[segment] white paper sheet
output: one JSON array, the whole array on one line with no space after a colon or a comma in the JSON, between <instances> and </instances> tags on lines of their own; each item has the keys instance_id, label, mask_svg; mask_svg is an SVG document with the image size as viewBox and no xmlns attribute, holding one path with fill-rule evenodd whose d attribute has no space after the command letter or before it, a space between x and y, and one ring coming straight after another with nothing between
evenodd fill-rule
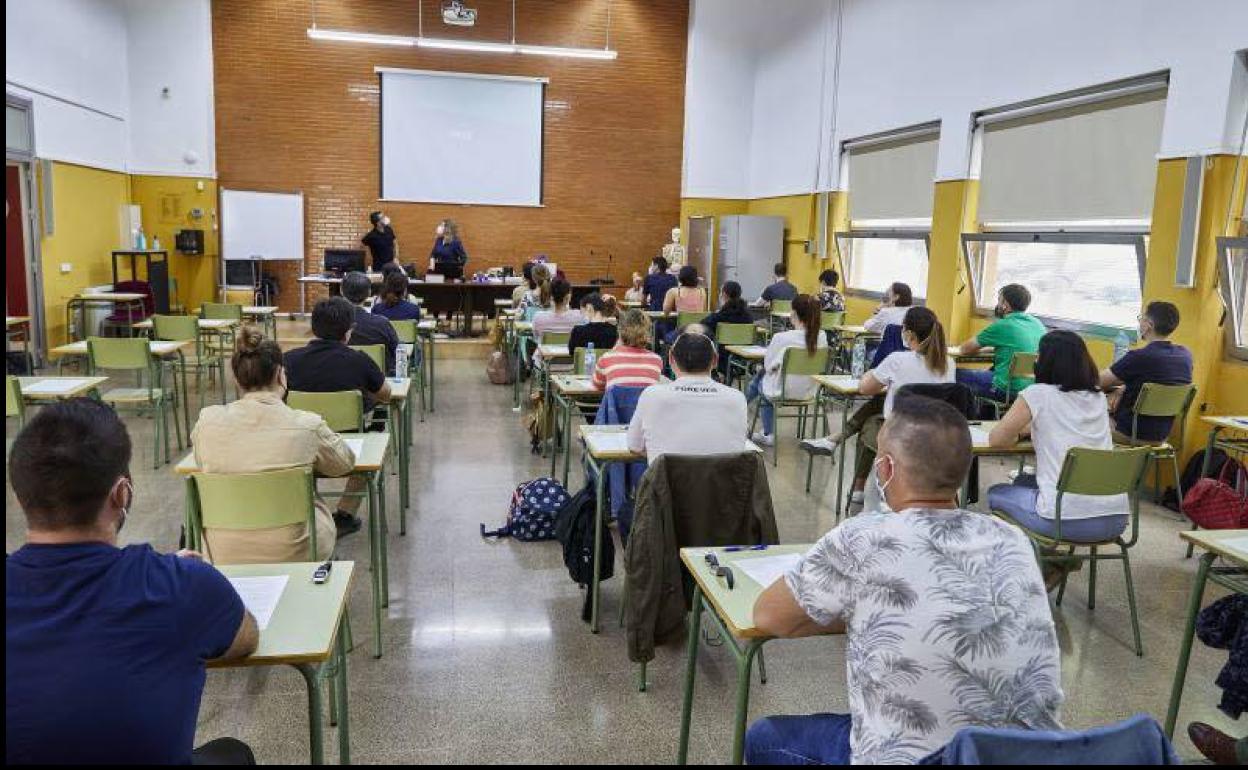
<instances>
[{"instance_id":1,"label":"white paper sheet","mask_svg":"<svg viewBox=\"0 0 1248 770\"><path fill-rule=\"evenodd\" d=\"M27 395L57 395L71 392L84 386L89 380L77 378L71 379L48 379L37 382L23 388L23 393Z\"/></svg>"},{"instance_id":2,"label":"white paper sheet","mask_svg":"<svg viewBox=\"0 0 1248 770\"><path fill-rule=\"evenodd\" d=\"M980 427L972 425L970 428L971 437L973 446L986 446L989 442L989 432Z\"/></svg>"},{"instance_id":3,"label":"white paper sheet","mask_svg":"<svg viewBox=\"0 0 1248 770\"><path fill-rule=\"evenodd\" d=\"M365 440L361 438L350 438L344 439L344 443L350 448L357 459L362 455L364 447Z\"/></svg>"},{"instance_id":4,"label":"white paper sheet","mask_svg":"<svg viewBox=\"0 0 1248 770\"><path fill-rule=\"evenodd\" d=\"M732 567L743 572L761 586L768 587L794 567L803 556L799 553L793 553L774 556L763 556L743 558L731 562Z\"/></svg>"},{"instance_id":5,"label":"white paper sheet","mask_svg":"<svg viewBox=\"0 0 1248 770\"><path fill-rule=\"evenodd\" d=\"M618 451L628 451L627 442L627 431L611 431L594 434L593 440L594 448L600 451L609 451L613 452Z\"/></svg>"},{"instance_id":6,"label":"white paper sheet","mask_svg":"<svg viewBox=\"0 0 1248 770\"><path fill-rule=\"evenodd\" d=\"M1248 536L1242 536L1240 537L1230 538L1224 541L1224 545L1231 549L1243 552L1248 553Z\"/></svg>"},{"instance_id":7,"label":"white paper sheet","mask_svg":"<svg viewBox=\"0 0 1248 770\"><path fill-rule=\"evenodd\" d=\"M256 620L258 628L262 631L266 629L284 591L289 575L278 576L233 577L229 580L240 596L245 606Z\"/></svg>"}]
</instances>

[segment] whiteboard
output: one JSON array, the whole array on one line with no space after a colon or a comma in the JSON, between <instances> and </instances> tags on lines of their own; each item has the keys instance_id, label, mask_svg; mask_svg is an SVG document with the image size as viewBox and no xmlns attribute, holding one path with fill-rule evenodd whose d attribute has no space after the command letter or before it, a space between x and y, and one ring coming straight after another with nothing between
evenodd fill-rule
<instances>
[{"instance_id":1,"label":"whiteboard","mask_svg":"<svg viewBox=\"0 0 1248 770\"><path fill-rule=\"evenodd\" d=\"M544 83L542 79L408 70L380 69L381 93L381 197L386 200L437 203L519 206L541 206L542 174Z\"/></svg>"},{"instance_id":2,"label":"whiteboard","mask_svg":"<svg viewBox=\"0 0 1248 770\"><path fill-rule=\"evenodd\" d=\"M222 190L221 198L222 253L225 260L243 260L257 258L268 260L304 260L304 199L301 193L281 193L229 190Z\"/></svg>"}]
</instances>

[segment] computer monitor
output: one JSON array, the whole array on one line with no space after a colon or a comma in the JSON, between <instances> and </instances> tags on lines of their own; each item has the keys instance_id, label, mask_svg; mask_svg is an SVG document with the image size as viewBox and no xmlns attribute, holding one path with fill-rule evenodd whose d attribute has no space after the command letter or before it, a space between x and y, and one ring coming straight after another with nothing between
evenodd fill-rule
<instances>
[{"instance_id":1,"label":"computer monitor","mask_svg":"<svg viewBox=\"0 0 1248 770\"><path fill-rule=\"evenodd\" d=\"M261 272L259 261L249 259L242 259L238 260L226 259L225 264L225 282L227 286L236 287L253 287L258 286Z\"/></svg>"},{"instance_id":2,"label":"computer monitor","mask_svg":"<svg viewBox=\"0 0 1248 770\"><path fill-rule=\"evenodd\" d=\"M324 265L326 272L343 273L354 271L364 272L365 268L365 252L360 249L326 249L324 253Z\"/></svg>"},{"instance_id":3,"label":"computer monitor","mask_svg":"<svg viewBox=\"0 0 1248 770\"><path fill-rule=\"evenodd\" d=\"M454 262L436 262L434 272L443 276L447 281L458 280L462 280L464 273L464 267L462 263Z\"/></svg>"}]
</instances>

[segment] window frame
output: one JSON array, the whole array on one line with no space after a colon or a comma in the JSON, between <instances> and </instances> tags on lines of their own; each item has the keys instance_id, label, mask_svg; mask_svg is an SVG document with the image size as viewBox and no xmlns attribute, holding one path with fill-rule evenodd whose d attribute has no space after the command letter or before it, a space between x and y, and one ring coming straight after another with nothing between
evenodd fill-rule
<instances>
[{"instance_id":1,"label":"window frame","mask_svg":"<svg viewBox=\"0 0 1248 770\"><path fill-rule=\"evenodd\" d=\"M1010 243L1113 245L1131 246L1135 248L1138 278L1142 297L1145 279L1148 233L1136 231L1074 231L1008 230L961 234L963 264L967 283L970 289L974 315L981 317L992 317L994 307L979 304L983 265L975 265L971 244ZM1099 337L1110 337L1124 331L1133 338L1138 332L1134 326L1122 326L1032 313L1049 328L1066 329Z\"/></svg>"},{"instance_id":2,"label":"window frame","mask_svg":"<svg viewBox=\"0 0 1248 770\"><path fill-rule=\"evenodd\" d=\"M852 243L848 249L845 242L861 239L904 240L921 240L924 245L924 255L930 272L930 228L918 229L907 227L900 227L861 229L854 226L858 223L851 222L850 230L834 231L834 239L839 260L842 268L845 293L850 296L879 300L885 296L883 292L853 287L850 283L853 262L852 251ZM923 287L923 297L914 297L914 305L925 305L927 285Z\"/></svg>"},{"instance_id":3,"label":"window frame","mask_svg":"<svg viewBox=\"0 0 1248 770\"><path fill-rule=\"evenodd\" d=\"M1242 344L1237 344L1236 335L1241 322L1236 314L1248 314L1248 237L1217 237L1218 293L1224 308L1224 320L1225 349L1228 357L1242 361L1248 361L1248 338L1238 341ZM1244 264L1241 268L1240 309L1235 307L1231 278L1233 274L1231 251L1242 251Z\"/></svg>"}]
</instances>

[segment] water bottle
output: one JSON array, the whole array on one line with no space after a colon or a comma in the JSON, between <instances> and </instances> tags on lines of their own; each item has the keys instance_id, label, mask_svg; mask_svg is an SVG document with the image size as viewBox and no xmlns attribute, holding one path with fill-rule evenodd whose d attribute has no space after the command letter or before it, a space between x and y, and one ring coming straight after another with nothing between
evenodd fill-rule
<instances>
[{"instance_id":1,"label":"water bottle","mask_svg":"<svg viewBox=\"0 0 1248 770\"><path fill-rule=\"evenodd\" d=\"M153 236L152 243L152 247L151 247L153 251L161 251L161 244L158 236Z\"/></svg>"},{"instance_id":2,"label":"water bottle","mask_svg":"<svg viewBox=\"0 0 1248 770\"><path fill-rule=\"evenodd\" d=\"M1125 331L1120 331L1114 339L1113 346L1113 360L1116 364L1128 351L1130 346L1130 339Z\"/></svg>"},{"instance_id":3,"label":"water bottle","mask_svg":"<svg viewBox=\"0 0 1248 770\"><path fill-rule=\"evenodd\" d=\"M135 247L137 251L146 251L146 235L141 226L137 231Z\"/></svg>"},{"instance_id":4,"label":"water bottle","mask_svg":"<svg viewBox=\"0 0 1248 770\"><path fill-rule=\"evenodd\" d=\"M855 378L861 378L865 372L866 366L866 343L864 338L860 336L855 339L852 350L851 374Z\"/></svg>"},{"instance_id":5,"label":"water bottle","mask_svg":"<svg viewBox=\"0 0 1248 770\"><path fill-rule=\"evenodd\" d=\"M409 353L407 344L400 344L396 350L395 373L397 378L403 378L407 376L409 364Z\"/></svg>"},{"instance_id":6,"label":"water bottle","mask_svg":"<svg viewBox=\"0 0 1248 770\"><path fill-rule=\"evenodd\" d=\"M596 364L596 356L594 344L593 342L588 342L584 358L584 374L592 374Z\"/></svg>"}]
</instances>

